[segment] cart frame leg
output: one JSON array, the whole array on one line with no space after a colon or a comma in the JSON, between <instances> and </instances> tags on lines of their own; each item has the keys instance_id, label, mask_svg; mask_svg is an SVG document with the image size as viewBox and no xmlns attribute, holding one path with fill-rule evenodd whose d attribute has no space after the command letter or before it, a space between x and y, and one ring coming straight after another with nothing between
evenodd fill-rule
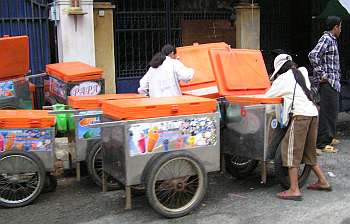
<instances>
[{"instance_id":1,"label":"cart frame leg","mask_svg":"<svg viewBox=\"0 0 350 224\"><path fill-rule=\"evenodd\" d=\"M267 161L261 161L261 184L266 184L267 182Z\"/></svg>"},{"instance_id":2,"label":"cart frame leg","mask_svg":"<svg viewBox=\"0 0 350 224\"><path fill-rule=\"evenodd\" d=\"M80 181L81 179L81 166L80 161L77 161L76 164L76 177L77 181Z\"/></svg>"},{"instance_id":3,"label":"cart frame leg","mask_svg":"<svg viewBox=\"0 0 350 224\"><path fill-rule=\"evenodd\" d=\"M125 210L129 210L132 209L132 201L131 188L130 186L126 186L125 189L125 194L126 198L125 205Z\"/></svg>"},{"instance_id":4,"label":"cart frame leg","mask_svg":"<svg viewBox=\"0 0 350 224\"><path fill-rule=\"evenodd\" d=\"M103 192L107 192L107 181L106 174L103 170L102 175L102 190Z\"/></svg>"}]
</instances>

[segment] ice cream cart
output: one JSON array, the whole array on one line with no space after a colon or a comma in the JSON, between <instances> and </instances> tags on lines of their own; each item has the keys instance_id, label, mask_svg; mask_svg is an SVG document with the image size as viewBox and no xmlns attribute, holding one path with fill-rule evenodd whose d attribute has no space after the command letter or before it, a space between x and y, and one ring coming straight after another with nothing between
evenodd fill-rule
<instances>
[{"instance_id":1,"label":"ice cream cart","mask_svg":"<svg viewBox=\"0 0 350 224\"><path fill-rule=\"evenodd\" d=\"M170 97L152 99L138 99L111 101L104 102L102 106L103 112L102 122L90 126L93 127L102 127L103 159L103 172L117 179L126 189L126 208L131 209L131 186L143 184L146 190L146 195L150 204L154 210L166 217L179 217L187 214L198 206L205 194L207 183L207 173L220 170L220 163L219 116L216 112L216 100L190 96Z\"/></svg>"},{"instance_id":2,"label":"ice cream cart","mask_svg":"<svg viewBox=\"0 0 350 224\"><path fill-rule=\"evenodd\" d=\"M47 178L50 178L50 174L54 169L54 162L55 158L54 151L54 131L55 117L46 111L20 110L2 110L0 113L0 205L8 208L24 206L30 203L36 199L44 189Z\"/></svg>"},{"instance_id":3,"label":"ice cream cart","mask_svg":"<svg viewBox=\"0 0 350 224\"><path fill-rule=\"evenodd\" d=\"M104 93L104 80L102 77L103 70L80 62L65 62L61 63L51 64L46 65L46 72L49 77L49 91L48 96L46 100L48 105L53 105L57 103L67 104L68 96L92 96L102 94Z\"/></svg>"},{"instance_id":4,"label":"ice cream cart","mask_svg":"<svg viewBox=\"0 0 350 224\"><path fill-rule=\"evenodd\" d=\"M283 101L281 98L266 98L262 95L270 88L270 84L263 58L260 51L244 49L233 49L215 44L197 45L189 47L178 48L180 59L186 66L194 68L196 71L195 77L197 81L182 87L185 94L216 98L220 106L221 118L221 150L224 163L222 164L231 175L238 178L246 177L250 173L257 167L259 161L261 161L262 167L261 171L262 177L262 183L266 183L266 164L270 162L274 163L276 176L278 177L281 184L285 187L289 186L286 170L281 166L280 150L278 149L280 141L283 136L283 130L280 125L281 106ZM310 172L310 167L305 166L301 169L299 179L301 185L305 182ZM214 83L212 75L216 78ZM212 83L208 89L208 83ZM212 66L204 66L208 64ZM208 68L203 70L204 67Z\"/></svg>"},{"instance_id":5,"label":"ice cream cart","mask_svg":"<svg viewBox=\"0 0 350 224\"><path fill-rule=\"evenodd\" d=\"M28 36L18 36L12 37L6 36L0 38L0 105L0 109L32 109L32 99L29 93L29 81L27 77L25 77L29 71L29 51Z\"/></svg>"},{"instance_id":6,"label":"ice cream cart","mask_svg":"<svg viewBox=\"0 0 350 224\"><path fill-rule=\"evenodd\" d=\"M68 96L68 105L69 109L65 111L57 111L56 114L69 113L73 113L75 131L69 134L69 139L71 139L72 147L69 151L71 158L74 162L77 172L77 179L80 180L80 162L86 162L88 171L91 178L98 186L102 186L102 173L101 130L94 128L89 128L88 125L100 121L102 112L101 108L103 101L116 100L131 99L146 98L146 96L138 94L102 94L104 95L90 96ZM120 185L111 176L107 176L107 189L111 190L120 188Z\"/></svg>"}]
</instances>

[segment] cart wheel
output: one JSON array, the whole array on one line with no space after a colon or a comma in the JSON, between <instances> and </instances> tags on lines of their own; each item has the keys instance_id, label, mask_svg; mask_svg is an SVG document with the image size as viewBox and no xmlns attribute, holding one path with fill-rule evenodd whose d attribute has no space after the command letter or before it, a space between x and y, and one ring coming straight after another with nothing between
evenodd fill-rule
<instances>
[{"instance_id":1,"label":"cart wheel","mask_svg":"<svg viewBox=\"0 0 350 224\"><path fill-rule=\"evenodd\" d=\"M226 170L234 177L239 179L247 177L250 173L254 171L254 170L257 166L259 161L257 160L249 159L244 157L228 154L224 154L225 158L225 160Z\"/></svg>"},{"instance_id":2,"label":"cart wheel","mask_svg":"<svg viewBox=\"0 0 350 224\"><path fill-rule=\"evenodd\" d=\"M274 163L275 176L277 177L280 183L283 188L288 189L290 185L289 177L288 172L288 168L282 166L282 164L281 147L279 147L276 152ZM305 165L306 164L301 164L299 171L298 177L299 187L302 187L306 182L310 174L311 170L311 166Z\"/></svg>"},{"instance_id":3,"label":"cart wheel","mask_svg":"<svg viewBox=\"0 0 350 224\"><path fill-rule=\"evenodd\" d=\"M90 176L93 181L97 186L102 187L102 177L103 173L102 160L103 153L102 155L102 147L100 142L94 145L89 152L88 158L87 159L87 163L88 171ZM107 181L107 189L110 190L117 190L122 189L122 187L116 179L109 175L108 174Z\"/></svg>"},{"instance_id":4,"label":"cart wheel","mask_svg":"<svg viewBox=\"0 0 350 224\"><path fill-rule=\"evenodd\" d=\"M37 198L40 194L44 186L45 182L45 175L46 175L44 166L42 162L38 157L33 154L22 152L5 152L0 155L0 205L5 207L12 208L24 206L29 204Z\"/></svg>"},{"instance_id":5,"label":"cart wheel","mask_svg":"<svg viewBox=\"0 0 350 224\"><path fill-rule=\"evenodd\" d=\"M145 180L146 188L146 193L149 203L155 211L168 218L174 218L183 216L187 214L197 207L201 202L206 192L207 184L207 174L203 166L198 159L188 152L180 151L176 152L168 153L159 156L153 163L146 172Z\"/></svg>"},{"instance_id":6,"label":"cart wheel","mask_svg":"<svg viewBox=\"0 0 350 224\"><path fill-rule=\"evenodd\" d=\"M57 180L56 176L54 176L48 173L46 176L45 183L44 187L42 191L43 193L54 192L56 190L57 186Z\"/></svg>"}]
</instances>

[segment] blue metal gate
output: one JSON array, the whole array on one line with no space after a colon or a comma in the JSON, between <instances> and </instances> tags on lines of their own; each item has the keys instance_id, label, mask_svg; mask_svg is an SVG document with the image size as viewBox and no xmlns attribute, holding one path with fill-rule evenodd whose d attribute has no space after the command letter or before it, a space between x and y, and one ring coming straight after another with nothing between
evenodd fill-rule
<instances>
[{"instance_id":1,"label":"blue metal gate","mask_svg":"<svg viewBox=\"0 0 350 224\"><path fill-rule=\"evenodd\" d=\"M45 69L45 65L49 63L50 53L49 53L48 8L48 0L0 0L0 36L7 35L13 36L22 35L28 35L30 42L30 68L32 74L43 72Z\"/></svg>"}]
</instances>

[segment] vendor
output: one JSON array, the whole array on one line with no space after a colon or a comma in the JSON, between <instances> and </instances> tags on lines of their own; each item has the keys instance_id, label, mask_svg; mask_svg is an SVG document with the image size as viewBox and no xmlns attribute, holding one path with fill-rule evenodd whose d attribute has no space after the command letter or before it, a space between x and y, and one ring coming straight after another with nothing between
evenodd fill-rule
<instances>
[{"instance_id":1,"label":"vendor","mask_svg":"<svg viewBox=\"0 0 350 224\"><path fill-rule=\"evenodd\" d=\"M318 121L318 111L315 105L312 101L312 97L310 91L310 83L307 70L305 67L297 68L296 64L292 61L292 56L285 54L279 54L274 61L274 68L275 70L270 80L274 80L271 87L265 95L268 97L284 97L283 123L286 125L286 133L281 143L282 165L288 168L290 183L290 188L286 191L278 193L277 197L281 199L292 200L302 200L302 196L298 184L298 170L301 163L302 162L310 166L318 178L318 181L307 186L309 190L318 190L331 191L331 187L317 162L316 155L316 145Z\"/></svg>"},{"instance_id":2,"label":"vendor","mask_svg":"<svg viewBox=\"0 0 350 224\"><path fill-rule=\"evenodd\" d=\"M181 96L182 94L179 83L179 81L189 82L193 77L194 73L194 69L187 67L177 59L176 52L176 48L171 45L165 45L162 49L162 51L154 55L149 64L150 68L144 76L140 81L140 86L137 91L141 94L149 95L151 98L156 97L162 97Z\"/></svg>"}]
</instances>

